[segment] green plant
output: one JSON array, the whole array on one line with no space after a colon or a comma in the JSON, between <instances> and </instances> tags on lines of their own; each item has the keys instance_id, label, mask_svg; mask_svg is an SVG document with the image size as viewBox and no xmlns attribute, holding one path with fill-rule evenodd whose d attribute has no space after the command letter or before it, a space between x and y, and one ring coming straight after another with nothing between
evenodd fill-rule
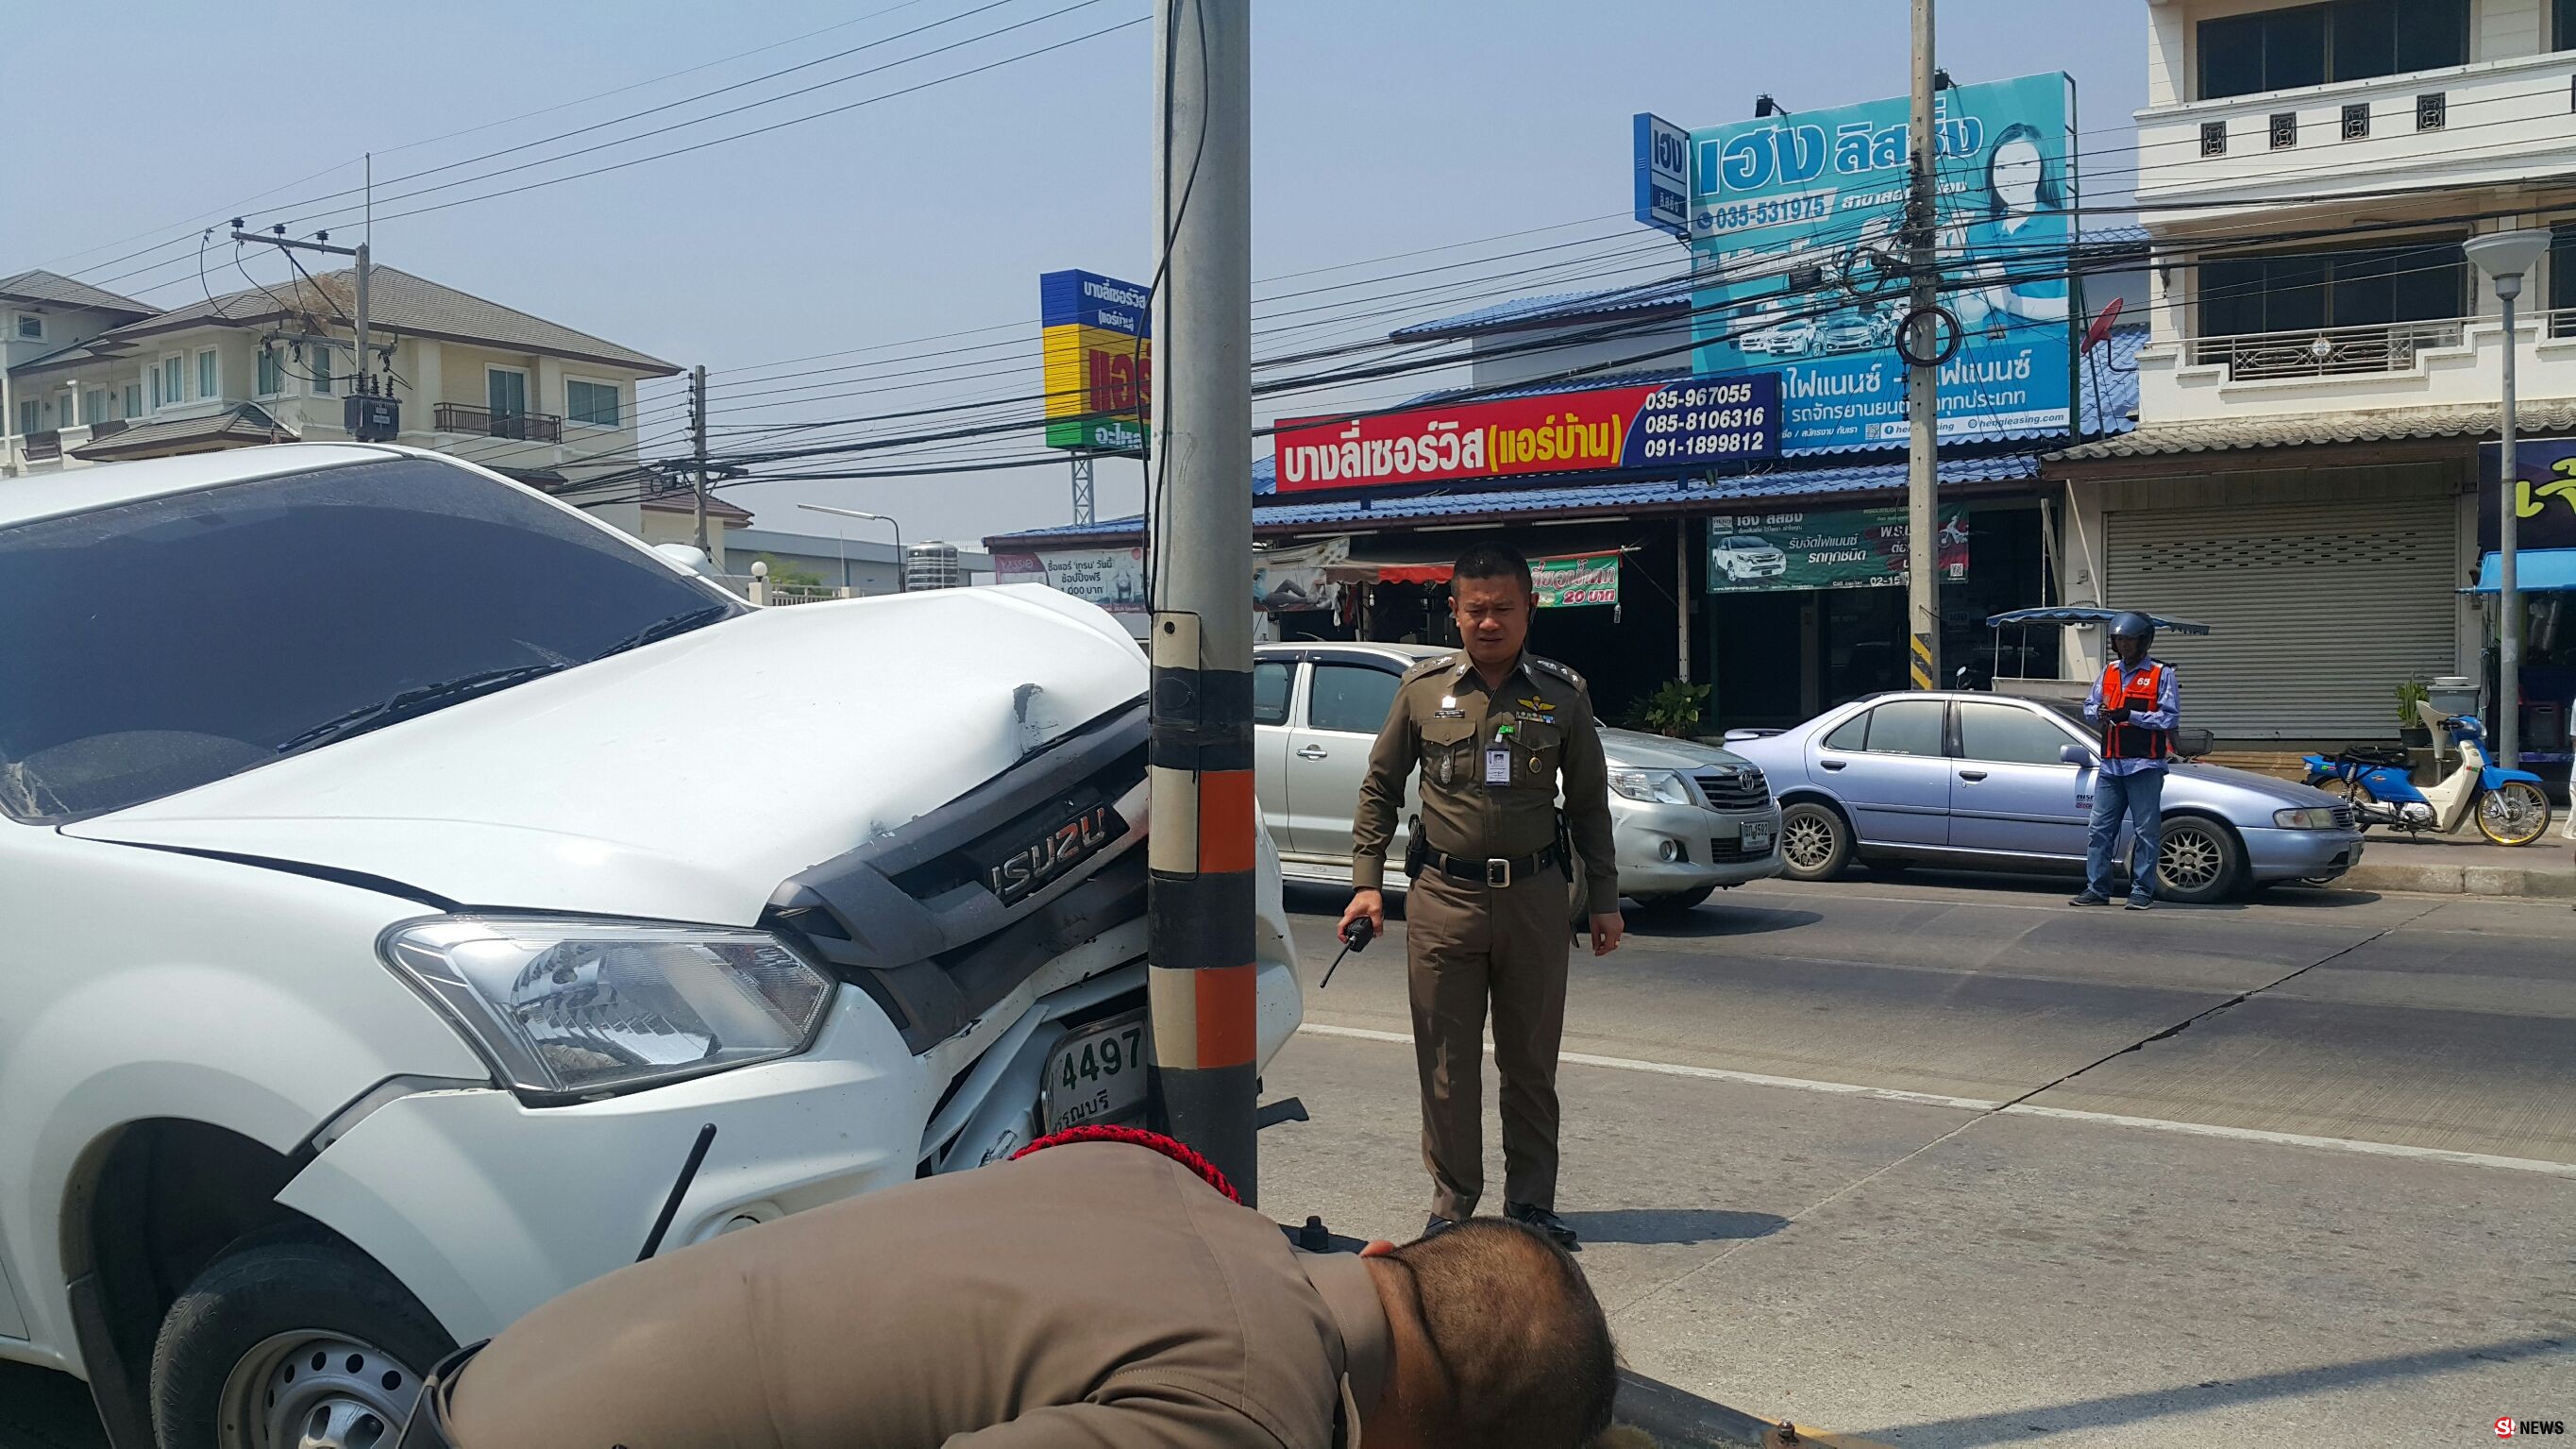
<instances>
[{"instance_id":1,"label":"green plant","mask_svg":"<svg viewBox=\"0 0 2576 1449\"><path fill-rule=\"evenodd\" d=\"M1686 737L1703 721L1707 699L1707 689L1678 679L1666 682L1631 711L1635 722L1645 730L1672 737Z\"/></svg>"},{"instance_id":2,"label":"green plant","mask_svg":"<svg viewBox=\"0 0 2576 1449\"><path fill-rule=\"evenodd\" d=\"M781 561L774 554L762 553L757 558L769 566L768 583L774 587L792 587L813 588L822 586L824 580L820 574L797 565Z\"/></svg>"},{"instance_id":3,"label":"green plant","mask_svg":"<svg viewBox=\"0 0 2576 1449\"><path fill-rule=\"evenodd\" d=\"M2426 681L2421 678L2410 678L2399 682L2396 688L2397 712L2401 727L2418 727L2423 723L2418 707L2429 701L2429 689Z\"/></svg>"}]
</instances>

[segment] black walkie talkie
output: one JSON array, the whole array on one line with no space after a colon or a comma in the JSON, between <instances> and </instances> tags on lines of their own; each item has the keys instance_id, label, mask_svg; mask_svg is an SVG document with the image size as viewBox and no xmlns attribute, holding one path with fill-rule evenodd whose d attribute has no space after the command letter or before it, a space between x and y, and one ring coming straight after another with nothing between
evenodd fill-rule
<instances>
[{"instance_id":1,"label":"black walkie talkie","mask_svg":"<svg viewBox=\"0 0 2576 1449\"><path fill-rule=\"evenodd\" d=\"M1375 936L1375 929L1368 918L1364 916L1352 921L1342 934L1345 949L1338 954L1317 986L1319 990L1328 986L1341 961L1353 951L1363 951Z\"/></svg>"}]
</instances>

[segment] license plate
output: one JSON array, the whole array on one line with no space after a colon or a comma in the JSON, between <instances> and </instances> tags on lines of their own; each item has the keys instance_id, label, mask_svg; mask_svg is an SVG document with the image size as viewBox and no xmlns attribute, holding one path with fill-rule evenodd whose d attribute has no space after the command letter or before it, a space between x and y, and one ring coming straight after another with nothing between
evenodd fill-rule
<instances>
[{"instance_id":1,"label":"license plate","mask_svg":"<svg viewBox=\"0 0 2576 1449\"><path fill-rule=\"evenodd\" d=\"M1774 837L1772 829L1766 826L1744 826L1740 832L1740 843L1742 848L1748 851L1766 852L1772 847Z\"/></svg>"},{"instance_id":2,"label":"license plate","mask_svg":"<svg viewBox=\"0 0 2576 1449\"><path fill-rule=\"evenodd\" d=\"M1049 1053L1041 1096L1046 1132L1051 1133L1074 1126L1120 1121L1140 1116L1147 1100L1149 1013L1143 1008L1073 1030Z\"/></svg>"}]
</instances>

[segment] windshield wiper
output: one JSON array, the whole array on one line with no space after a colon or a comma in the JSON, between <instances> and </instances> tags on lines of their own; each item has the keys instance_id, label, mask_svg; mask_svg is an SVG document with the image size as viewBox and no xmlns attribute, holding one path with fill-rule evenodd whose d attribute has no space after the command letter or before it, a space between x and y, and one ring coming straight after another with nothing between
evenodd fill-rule
<instances>
[{"instance_id":1,"label":"windshield wiper","mask_svg":"<svg viewBox=\"0 0 2576 1449\"><path fill-rule=\"evenodd\" d=\"M713 604L666 617L644 627L603 649L594 658L603 658L696 629L732 615L735 611L731 605Z\"/></svg>"},{"instance_id":2,"label":"windshield wiper","mask_svg":"<svg viewBox=\"0 0 2576 1449\"><path fill-rule=\"evenodd\" d=\"M474 696L568 668L566 663L543 663L482 671L445 681L404 690L380 702L362 706L318 724L278 744L276 752L283 755L313 744L347 737L425 713Z\"/></svg>"}]
</instances>

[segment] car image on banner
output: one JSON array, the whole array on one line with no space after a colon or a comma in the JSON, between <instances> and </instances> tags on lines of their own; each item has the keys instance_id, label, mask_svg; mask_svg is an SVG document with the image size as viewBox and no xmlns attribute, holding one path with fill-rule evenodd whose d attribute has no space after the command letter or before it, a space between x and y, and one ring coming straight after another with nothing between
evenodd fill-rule
<instances>
[{"instance_id":1,"label":"car image on banner","mask_svg":"<svg viewBox=\"0 0 2576 1449\"><path fill-rule=\"evenodd\" d=\"M1781 377L1782 447L1788 451L1902 443L1907 435L1904 362L1893 351L1897 323L1906 310L1905 279L1893 251L1907 195L1909 101L1898 98L1692 130L1690 233L1694 259L1695 370L1706 376L1777 365ZM1937 94L1938 239L1945 281L1941 302L1957 319L1966 342L1940 369L1938 431L1943 439L2064 426L2068 415L2069 304L2064 252L2074 239L2075 181L2071 79L2049 73L1944 89ZM1778 318L1838 307L1799 333Z\"/></svg>"}]
</instances>

